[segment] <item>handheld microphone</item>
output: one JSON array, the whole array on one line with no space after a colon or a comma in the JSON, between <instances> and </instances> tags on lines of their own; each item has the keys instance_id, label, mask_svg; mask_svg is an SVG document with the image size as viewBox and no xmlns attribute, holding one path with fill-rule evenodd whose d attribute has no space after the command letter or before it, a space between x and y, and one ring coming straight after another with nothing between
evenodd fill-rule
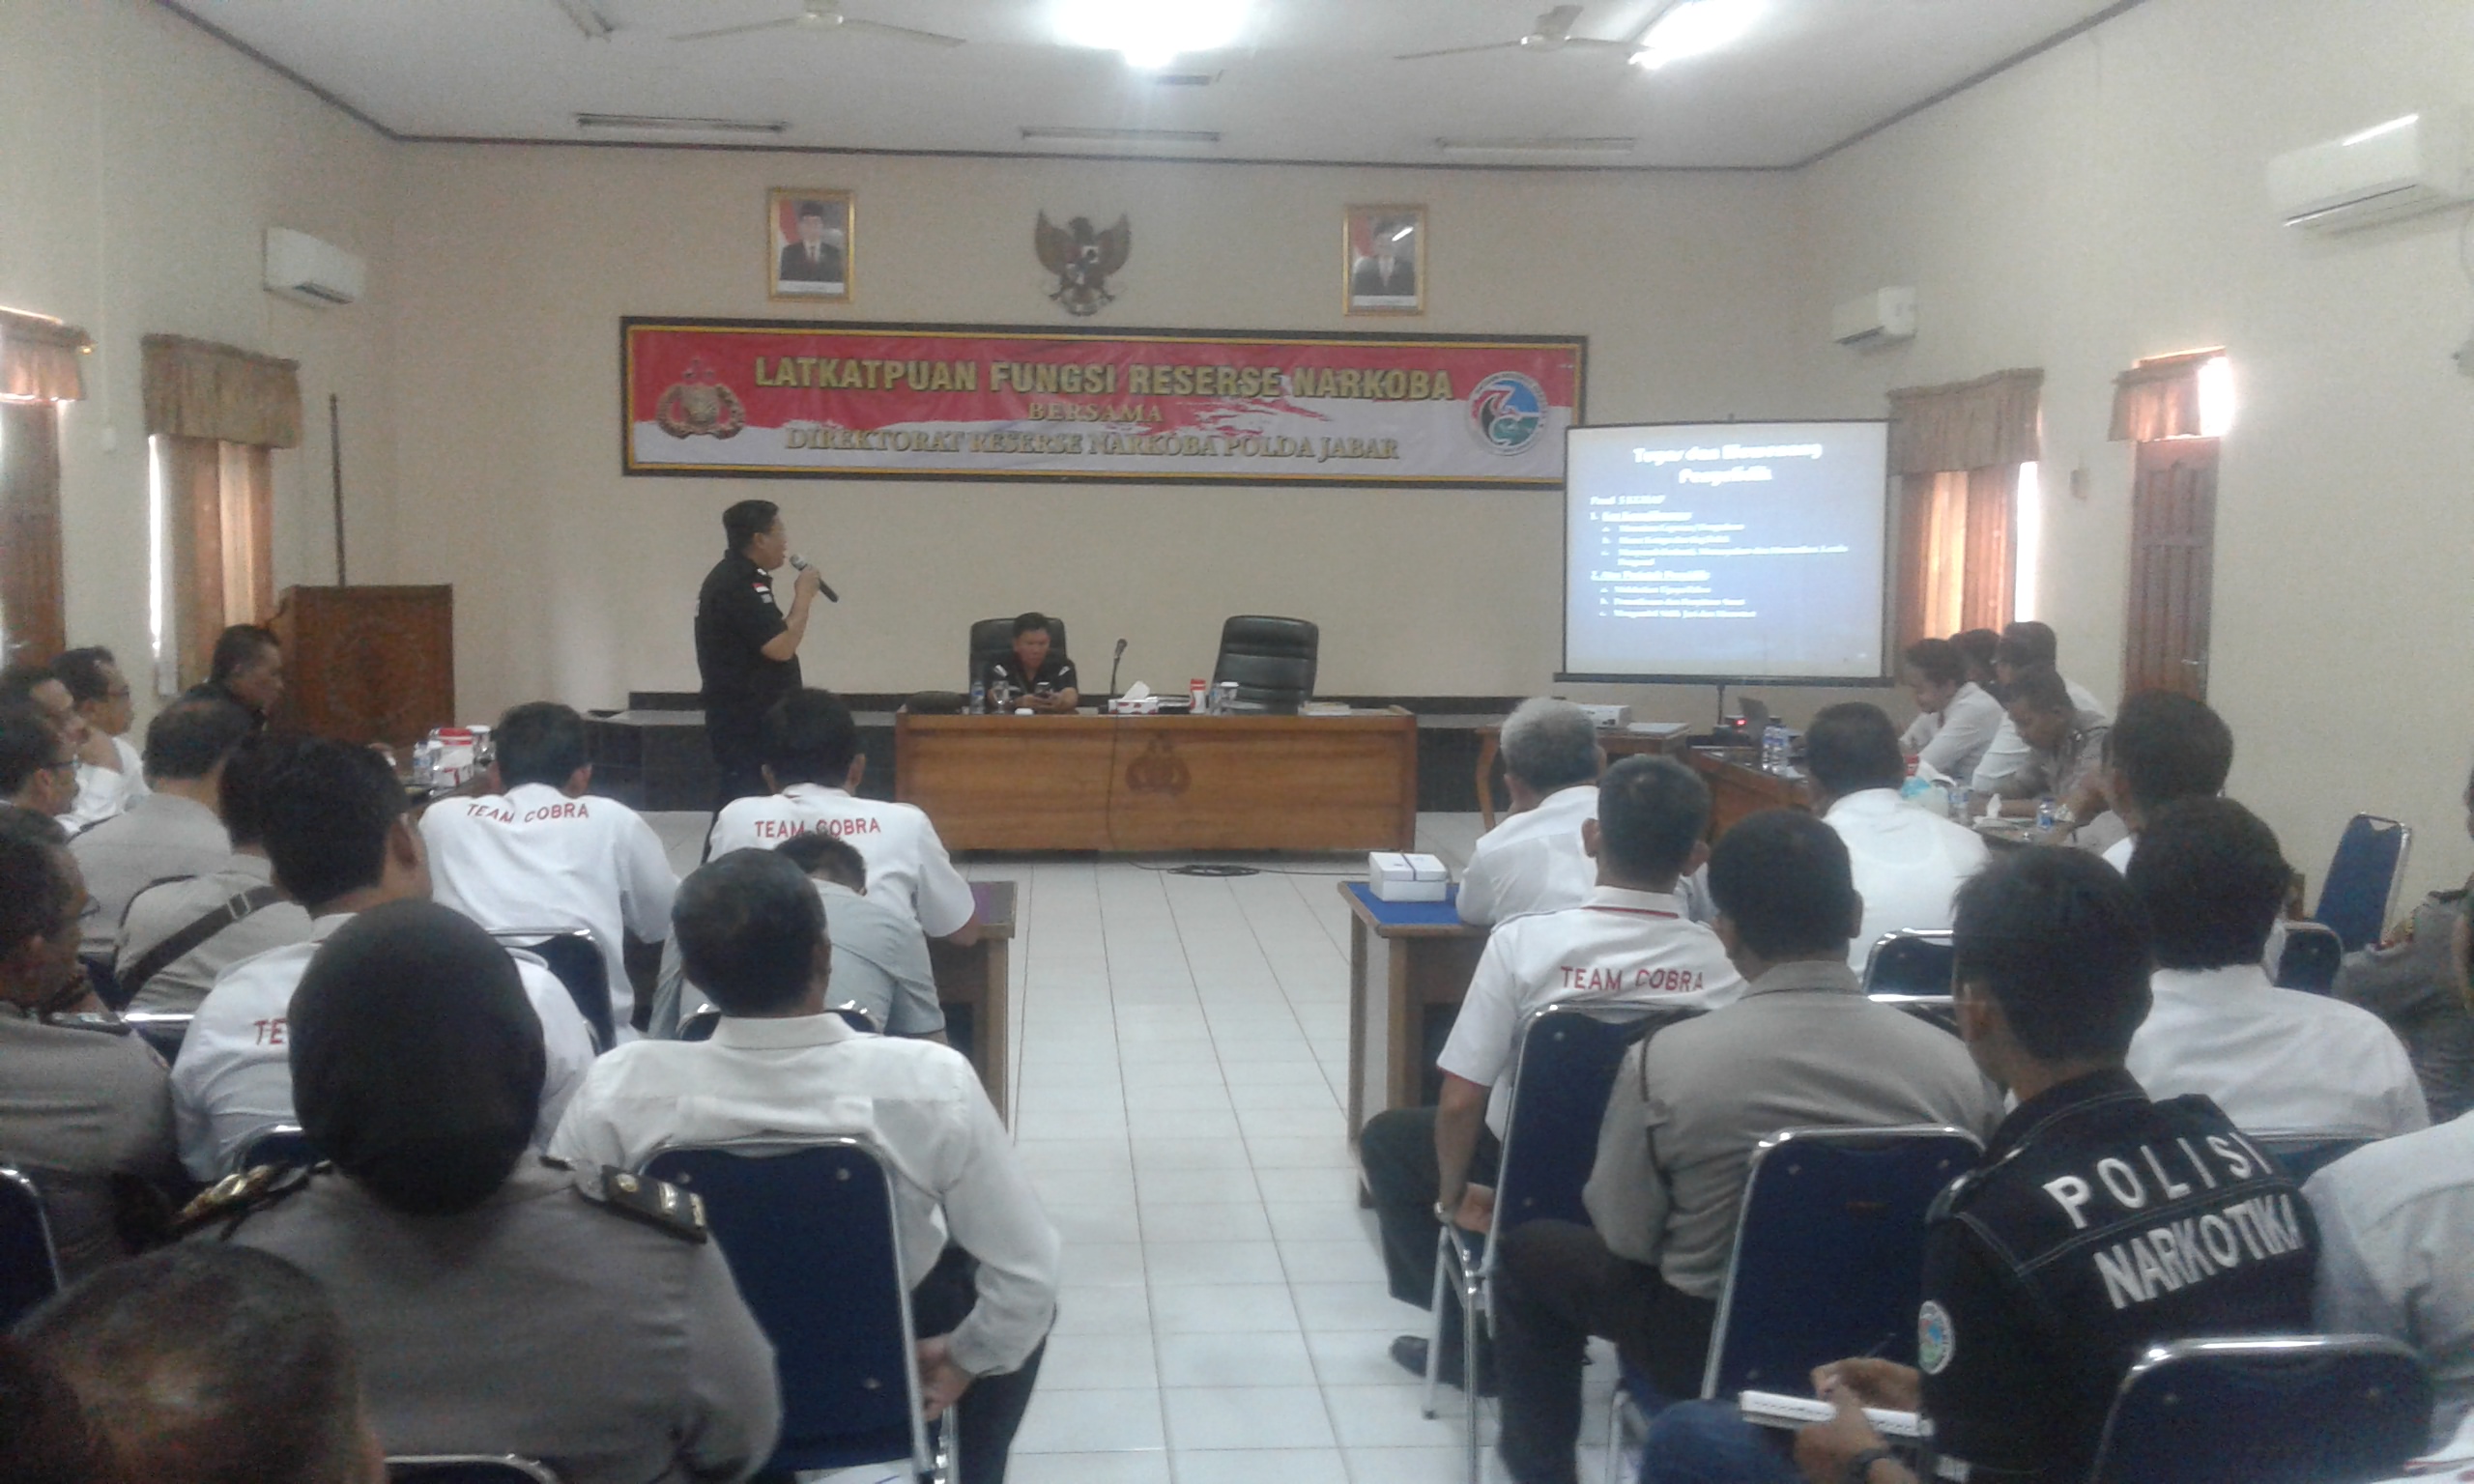
<instances>
[{"instance_id":1,"label":"handheld microphone","mask_svg":"<svg viewBox=\"0 0 2474 1484\"><path fill-rule=\"evenodd\" d=\"M789 557L789 564L796 571L803 572L814 570L809 562L799 556L793 555ZM820 573L819 587L820 593L830 602L839 603L838 595L829 585L823 582Z\"/></svg>"},{"instance_id":2,"label":"handheld microphone","mask_svg":"<svg viewBox=\"0 0 2474 1484\"><path fill-rule=\"evenodd\" d=\"M1108 698L1113 699L1117 694L1117 682L1119 667L1128 642L1126 639L1120 638L1115 642L1108 693Z\"/></svg>"}]
</instances>

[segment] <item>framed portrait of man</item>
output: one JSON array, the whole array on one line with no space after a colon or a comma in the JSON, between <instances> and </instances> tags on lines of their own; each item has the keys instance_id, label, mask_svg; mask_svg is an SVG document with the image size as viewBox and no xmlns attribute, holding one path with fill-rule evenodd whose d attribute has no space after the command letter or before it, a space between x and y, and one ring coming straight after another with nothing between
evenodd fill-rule
<instances>
[{"instance_id":1,"label":"framed portrait of man","mask_svg":"<svg viewBox=\"0 0 2474 1484\"><path fill-rule=\"evenodd\" d=\"M1346 208L1344 231L1344 311L1350 315L1422 315L1427 274L1424 259L1425 207L1419 205L1359 205Z\"/></svg>"},{"instance_id":2,"label":"framed portrait of man","mask_svg":"<svg viewBox=\"0 0 2474 1484\"><path fill-rule=\"evenodd\" d=\"M849 191L797 188L774 188L767 191L766 250L768 296L771 300L848 302L851 297L853 197Z\"/></svg>"}]
</instances>

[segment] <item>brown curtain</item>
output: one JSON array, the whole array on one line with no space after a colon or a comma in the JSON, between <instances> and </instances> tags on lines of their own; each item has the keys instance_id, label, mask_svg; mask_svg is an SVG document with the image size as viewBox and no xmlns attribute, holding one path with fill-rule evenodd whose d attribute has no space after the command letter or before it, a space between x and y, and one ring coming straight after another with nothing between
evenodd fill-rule
<instances>
[{"instance_id":1,"label":"brown curtain","mask_svg":"<svg viewBox=\"0 0 2474 1484\"><path fill-rule=\"evenodd\" d=\"M184 688L205 678L216 639L228 624L259 622L273 612L271 452L265 447L199 438L164 437L161 445L172 576L171 590L180 681Z\"/></svg>"},{"instance_id":2,"label":"brown curtain","mask_svg":"<svg viewBox=\"0 0 2474 1484\"><path fill-rule=\"evenodd\" d=\"M2117 377L2110 441L2149 442L2168 438L2197 436L2201 432L2198 373L2200 366L2223 354L2215 349L2146 359Z\"/></svg>"},{"instance_id":3,"label":"brown curtain","mask_svg":"<svg viewBox=\"0 0 2474 1484\"><path fill-rule=\"evenodd\" d=\"M302 440L302 410L296 362L226 346L171 335L150 334L142 337L145 427L150 434L241 443L265 448L298 447Z\"/></svg>"},{"instance_id":4,"label":"brown curtain","mask_svg":"<svg viewBox=\"0 0 2474 1484\"><path fill-rule=\"evenodd\" d=\"M1918 639L1980 627L1998 628L2010 620L2015 559L2012 538L2012 515L2017 483L2017 465L1960 471L1907 474L1900 479L1900 648Z\"/></svg>"},{"instance_id":5,"label":"brown curtain","mask_svg":"<svg viewBox=\"0 0 2474 1484\"><path fill-rule=\"evenodd\" d=\"M1890 471L1902 475L1962 471L1985 467L2031 462L2038 458L2038 411L2043 372L2036 369L2005 370L1966 383L1891 390Z\"/></svg>"},{"instance_id":6,"label":"brown curtain","mask_svg":"<svg viewBox=\"0 0 2474 1484\"><path fill-rule=\"evenodd\" d=\"M0 659L46 661L65 647L58 450L58 413L51 401L0 402Z\"/></svg>"},{"instance_id":7,"label":"brown curtain","mask_svg":"<svg viewBox=\"0 0 2474 1484\"><path fill-rule=\"evenodd\" d=\"M83 399L83 355L91 350L92 340L82 329L39 316L0 308L0 397L13 400L71 401Z\"/></svg>"}]
</instances>

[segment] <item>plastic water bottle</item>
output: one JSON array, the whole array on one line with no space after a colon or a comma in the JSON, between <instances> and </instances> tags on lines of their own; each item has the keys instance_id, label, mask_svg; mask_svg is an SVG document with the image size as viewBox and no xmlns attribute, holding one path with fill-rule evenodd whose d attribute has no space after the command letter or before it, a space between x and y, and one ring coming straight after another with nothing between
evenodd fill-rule
<instances>
[{"instance_id":1,"label":"plastic water bottle","mask_svg":"<svg viewBox=\"0 0 2474 1484\"><path fill-rule=\"evenodd\" d=\"M976 679L971 683L968 706L968 713L974 715L984 715L987 711L987 686L984 679Z\"/></svg>"},{"instance_id":2,"label":"plastic water bottle","mask_svg":"<svg viewBox=\"0 0 2474 1484\"><path fill-rule=\"evenodd\" d=\"M1972 819L1973 800L1971 789L1966 784L1955 784L1950 790L1950 816L1959 822L1968 823Z\"/></svg>"},{"instance_id":3,"label":"plastic water bottle","mask_svg":"<svg viewBox=\"0 0 2474 1484\"><path fill-rule=\"evenodd\" d=\"M1763 747L1763 766L1766 771L1775 774L1783 772L1787 766L1789 746L1783 723L1773 719L1765 728Z\"/></svg>"},{"instance_id":4,"label":"plastic water bottle","mask_svg":"<svg viewBox=\"0 0 2474 1484\"><path fill-rule=\"evenodd\" d=\"M2054 831L2057 822L2054 802L2050 799L2039 800L2036 817L2036 825L2039 835L2049 837Z\"/></svg>"}]
</instances>

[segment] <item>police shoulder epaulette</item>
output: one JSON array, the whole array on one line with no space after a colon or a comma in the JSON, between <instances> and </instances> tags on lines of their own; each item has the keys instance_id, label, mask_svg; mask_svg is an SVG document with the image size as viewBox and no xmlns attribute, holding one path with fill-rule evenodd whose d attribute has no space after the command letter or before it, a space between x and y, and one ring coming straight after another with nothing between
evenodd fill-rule
<instances>
[{"instance_id":1,"label":"police shoulder epaulette","mask_svg":"<svg viewBox=\"0 0 2474 1484\"><path fill-rule=\"evenodd\" d=\"M611 1166L603 1166L598 1193L579 1184L578 1190L610 1212L651 1226L679 1239L700 1243L708 1241L710 1234L701 1197L672 1184Z\"/></svg>"},{"instance_id":2,"label":"police shoulder epaulette","mask_svg":"<svg viewBox=\"0 0 2474 1484\"><path fill-rule=\"evenodd\" d=\"M314 1175L332 1166L323 1163L310 1166L267 1164L227 1176L192 1199L174 1220L174 1237L183 1239L220 1222L227 1223L223 1235L228 1237L243 1221L306 1188Z\"/></svg>"}]
</instances>

